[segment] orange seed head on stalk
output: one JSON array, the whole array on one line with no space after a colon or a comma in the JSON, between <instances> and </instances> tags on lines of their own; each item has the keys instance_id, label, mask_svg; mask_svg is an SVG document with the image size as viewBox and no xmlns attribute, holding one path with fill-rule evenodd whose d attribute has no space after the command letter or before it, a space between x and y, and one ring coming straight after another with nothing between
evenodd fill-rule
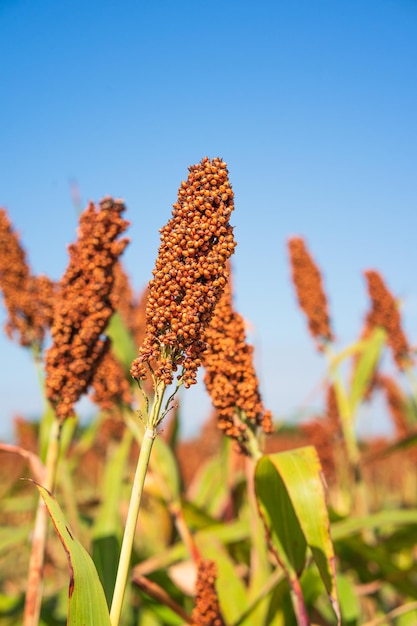
<instances>
[{"instance_id":1,"label":"orange seed head on stalk","mask_svg":"<svg viewBox=\"0 0 417 626\"><path fill-rule=\"evenodd\" d=\"M245 327L243 317L233 309L231 284L229 280L216 307L211 321L206 330L205 339L207 343L207 347L203 360L205 371L204 382L218 415L218 425L225 435L237 441L242 452L246 452L247 428L251 427L254 431L259 425L265 432L270 433L273 429L271 413L264 408L259 391L257 378L253 363L253 347L246 342Z\"/></svg>"},{"instance_id":2,"label":"orange seed head on stalk","mask_svg":"<svg viewBox=\"0 0 417 626\"><path fill-rule=\"evenodd\" d=\"M391 347L394 359L399 369L403 370L412 365L413 361L411 354L411 349L406 337L402 329L399 308L397 303L393 296L386 286L381 275L377 271L369 270L364 272L367 283L368 291L371 301L371 309L366 318L366 327L373 328L379 326L385 329L388 343Z\"/></svg>"},{"instance_id":3,"label":"orange seed head on stalk","mask_svg":"<svg viewBox=\"0 0 417 626\"><path fill-rule=\"evenodd\" d=\"M236 245L229 219L234 206L232 189L229 182L226 164L219 158L210 160L206 157L198 164L190 167L187 181L182 182L178 195L178 201L173 206L172 218L161 231L161 242L152 279L149 284L146 314L146 334L137 359L131 365L131 375L138 380L145 379L148 369L152 371L154 379L168 385L173 382L174 374L181 367L178 377L187 388L196 382L196 375L205 348L204 333L227 280L226 262L232 254Z\"/></svg>"},{"instance_id":4,"label":"orange seed head on stalk","mask_svg":"<svg viewBox=\"0 0 417 626\"><path fill-rule=\"evenodd\" d=\"M292 278L300 307L307 317L310 333L316 341L318 349L322 351L325 344L334 340L334 338L331 328L327 299L324 291L320 272L312 257L307 249L304 239L300 237L291 237L288 243L291 267L292 267Z\"/></svg>"},{"instance_id":5,"label":"orange seed head on stalk","mask_svg":"<svg viewBox=\"0 0 417 626\"><path fill-rule=\"evenodd\" d=\"M119 312L137 347L141 346L145 335L146 317L146 302L148 290L147 287L138 295L134 294L131 285L129 277L126 273L122 264L120 262L115 265L115 274L114 287L112 293L112 303L115 309Z\"/></svg>"},{"instance_id":6,"label":"orange seed head on stalk","mask_svg":"<svg viewBox=\"0 0 417 626\"><path fill-rule=\"evenodd\" d=\"M113 312L111 293L114 279L113 274L114 265L128 243L128 238L119 239L119 235L127 228L128 222L121 217L126 207L121 201L107 197L101 202L98 210L92 202L81 215L77 241L69 246L69 265L61 280L58 295L55 302L53 323L51 331L53 343L46 354L46 394L59 419L63 420L74 415L74 405L86 391L100 360L105 353L106 343L102 336Z\"/></svg>"},{"instance_id":7,"label":"orange seed head on stalk","mask_svg":"<svg viewBox=\"0 0 417 626\"><path fill-rule=\"evenodd\" d=\"M396 436L399 438L404 437L409 433L410 429L407 416L407 406L406 397L399 386L394 379L387 375L379 374L376 379L376 384L380 390L384 393L389 411L394 425Z\"/></svg>"},{"instance_id":8,"label":"orange seed head on stalk","mask_svg":"<svg viewBox=\"0 0 417 626\"><path fill-rule=\"evenodd\" d=\"M224 621L221 614L215 583L217 576L217 571L215 563L210 560L200 560L198 565L196 587L196 595L194 608L192 612L192 622L193 626L224 626Z\"/></svg>"},{"instance_id":9,"label":"orange seed head on stalk","mask_svg":"<svg viewBox=\"0 0 417 626\"><path fill-rule=\"evenodd\" d=\"M336 479L336 467L341 461L341 454L344 454L342 429L335 389L332 383L327 387L326 398L326 407L324 416L315 419L302 425L302 430L308 437L310 442L316 449L320 459L327 482L334 482Z\"/></svg>"},{"instance_id":10,"label":"orange seed head on stalk","mask_svg":"<svg viewBox=\"0 0 417 626\"><path fill-rule=\"evenodd\" d=\"M8 319L5 327L8 337L12 339L15 334L19 337L19 345L26 346L36 345L41 349L45 335L52 322L52 305L55 289L54 283L45 276L33 276L26 260L26 255L4 209L0 209L0 287L8 313Z\"/></svg>"},{"instance_id":11,"label":"orange seed head on stalk","mask_svg":"<svg viewBox=\"0 0 417 626\"><path fill-rule=\"evenodd\" d=\"M132 403L133 399L129 384L124 373L123 368L111 351L110 346L110 342L107 342L103 355L95 369L91 382L91 391L90 396L92 401L104 411L108 411L122 404L129 405Z\"/></svg>"}]
</instances>

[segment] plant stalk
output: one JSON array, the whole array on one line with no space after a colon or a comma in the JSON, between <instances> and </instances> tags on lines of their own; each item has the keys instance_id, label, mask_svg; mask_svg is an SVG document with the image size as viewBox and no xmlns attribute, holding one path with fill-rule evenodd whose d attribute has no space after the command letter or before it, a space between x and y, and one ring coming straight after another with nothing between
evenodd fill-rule
<instances>
[{"instance_id":1,"label":"plant stalk","mask_svg":"<svg viewBox=\"0 0 417 626\"><path fill-rule=\"evenodd\" d=\"M23 626L37 626L39 622L43 584L43 571L45 556L45 550L47 534L47 512L45 504L40 496L38 503L32 540L32 549L29 564L28 580L24 611ZM59 455L62 424L59 420L54 419L50 430L46 461L46 466L44 486L48 491L53 492L55 484Z\"/></svg>"},{"instance_id":2,"label":"plant stalk","mask_svg":"<svg viewBox=\"0 0 417 626\"><path fill-rule=\"evenodd\" d=\"M110 619L112 626L118 626L119 624L130 565L131 556L138 517L145 479L149 463L153 443L157 433L156 429L151 426L147 426L144 435L139 455L126 522L119 562L115 585L110 614Z\"/></svg>"}]
</instances>

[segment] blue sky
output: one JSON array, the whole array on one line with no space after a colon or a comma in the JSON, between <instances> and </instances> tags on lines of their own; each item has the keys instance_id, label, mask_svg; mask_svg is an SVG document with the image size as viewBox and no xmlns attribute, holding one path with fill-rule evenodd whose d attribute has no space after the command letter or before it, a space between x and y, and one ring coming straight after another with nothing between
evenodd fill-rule
<instances>
[{"instance_id":1,"label":"blue sky","mask_svg":"<svg viewBox=\"0 0 417 626\"><path fill-rule=\"evenodd\" d=\"M361 271L368 268L379 269L403 304L404 324L413 341L417 342L417 210L417 2L410 0L312 0L207 3L179 2L0 0L0 205L6 207L26 249L33 270L59 279L67 264L66 244L74 240L77 220L69 185L76 180L84 203L110 194L124 199L128 207L131 243L125 255L125 263L138 290L149 280L159 241L158 229L168 220L180 181L187 177L187 167L205 156L221 156L228 164L236 205L233 220L238 245L234 259L237 308L252 324L258 369L265 402L278 417L294 414L302 404L321 405L317 386L323 373L323 360L315 353L290 285L286 241L293 234L303 235L323 272L340 347L356 338L368 303ZM41 404L30 356L1 335L0 436L9 436L12 414L38 415ZM191 434L207 415L209 405L199 388L186 393L185 430ZM367 413L365 430L377 427L386 421L382 410ZM0 324L6 315L0 308Z\"/></svg>"}]
</instances>

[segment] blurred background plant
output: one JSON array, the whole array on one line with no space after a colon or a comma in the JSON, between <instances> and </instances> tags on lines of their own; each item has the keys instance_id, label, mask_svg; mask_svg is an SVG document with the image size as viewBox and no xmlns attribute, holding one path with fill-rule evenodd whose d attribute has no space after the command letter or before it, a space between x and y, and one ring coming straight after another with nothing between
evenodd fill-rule
<instances>
[{"instance_id":1,"label":"blurred background plant","mask_svg":"<svg viewBox=\"0 0 417 626\"><path fill-rule=\"evenodd\" d=\"M364 272L371 302L361 336L349 346L337 346L321 272L301 236L289 240L290 263L296 295L317 348L327 363L327 376L320 382L323 395L322 414L313 413L303 424L278 423L263 405L242 316L234 310L230 264L222 281L209 264L194 271L189 262L205 242L202 233L193 232L194 246L180 247L187 228L174 221L161 235L169 244L155 269L154 279L142 294L135 294L119 257L128 241L116 239L128 224L120 217L125 205L106 197L98 209L91 204L80 217L79 241L70 248L70 265L58 286L45 277L33 278L22 247L5 210L0 211L0 284L8 319L5 332L33 351L45 400L45 414L35 422L16 416L14 444L0 444L0 625L59 625L68 623L68 559L60 543L65 533L49 531L41 552L44 557L42 601L28 618L27 601L38 494L31 482L18 480L28 476L53 491L72 533L92 556L109 608L112 600L133 479L145 431L147 410L162 377L169 386L175 372L190 385L201 362L214 407L197 438L183 441L179 436L181 405L177 398L166 405L165 421L154 440L133 540L130 574L120 619L125 626L205 625L370 624L415 624L417 616L416 528L417 516L415 461L417 440L413 350L401 326L400 306L376 270ZM161 309L156 321L154 303L172 296L167 305L182 303L186 291L160 290L162 274L173 278L169 264L172 245L179 246L183 286L195 275L200 278L190 291L201 310L206 326L195 329L191 310L187 314L189 340L198 337L200 353L193 351L177 315L167 321ZM378 395L388 404L395 434L392 440L361 441L355 432L358 409ZM213 205L208 206L200 187L218 188L226 204L232 197L231 189L220 189L217 169L202 183L199 168L190 171L200 176L193 202L206 210L208 231ZM89 424L81 426L76 415L76 399L87 391L97 409ZM187 183L182 183L173 215L188 215ZM396 377L384 372L384 353L391 351L399 371ZM51 431L59 440L50 477ZM210 278L222 287L215 296L205 288ZM233 251L234 244L226 225L224 250ZM46 345L46 389L41 369ZM221 164L203 159L203 170ZM212 298L213 311L209 314L202 304ZM129 374L132 362L134 377L141 380L139 388ZM105 260L97 249L113 253ZM61 518L53 512L56 527Z\"/></svg>"}]
</instances>

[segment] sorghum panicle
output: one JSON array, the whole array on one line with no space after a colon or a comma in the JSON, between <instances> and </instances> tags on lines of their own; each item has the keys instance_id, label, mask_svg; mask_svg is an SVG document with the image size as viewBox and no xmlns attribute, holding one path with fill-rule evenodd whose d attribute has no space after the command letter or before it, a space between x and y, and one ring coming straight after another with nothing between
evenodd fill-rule
<instances>
[{"instance_id":1,"label":"sorghum panicle","mask_svg":"<svg viewBox=\"0 0 417 626\"><path fill-rule=\"evenodd\" d=\"M115 265L114 272L114 285L111 298L114 309L118 310L127 328L130 332L138 348L142 344L145 334L147 288L138 296L135 295L131 286L130 280L121 262L119 262Z\"/></svg>"},{"instance_id":2,"label":"sorghum panicle","mask_svg":"<svg viewBox=\"0 0 417 626\"><path fill-rule=\"evenodd\" d=\"M4 209L0 209L0 286L8 313L8 319L5 326L8 337L12 339L15 334L19 337L20 345L25 346L36 345L41 349L45 335L52 322L52 304L55 293L55 284L45 276L32 276L26 259L26 255Z\"/></svg>"},{"instance_id":3,"label":"sorghum panicle","mask_svg":"<svg viewBox=\"0 0 417 626\"><path fill-rule=\"evenodd\" d=\"M91 384L91 391L90 396L93 402L103 410L108 411L122 404L128 405L132 404L133 398L129 385L122 367L111 351L111 343L108 341L108 347L106 347L104 353L95 369Z\"/></svg>"},{"instance_id":4,"label":"sorghum panicle","mask_svg":"<svg viewBox=\"0 0 417 626\"><path fill-rule=\"evenodd\" d=\"M92 202L81 215L77 241L69 246L69 265L61 280L54 310L54 319L51 331L53 343L46 355L46 394L56 412L57 417L63 420L74 414L74 405L83 393L85 393L100 359L104 353L106 342L101 337L113 312L111 301L111 294L114 280L113 269L116 262L128 243L128 238L118 239L119 235L127 228L128 222L121 217L126 207L121 201L106 197L101 203L98 210Z\"/></svg>"},{"instance_id":5,"label":"sorghum panicle","mask_svg":"<svg viewBox=\"0 0 417 626\"><path fill-rule=\"evenodd\" d=\"M173 205L172 217L161 231L161 242L152 279L149 284L146 314L146 334L137 359L132 363L131 374L137 380L145 378L150 366L153 371L154 378L168 385L173 381L175 371L181 368L179 377L186 388L196 382L196 374L205 348L204 331L210 320L215 306L227 281L226 263L236 246L229 220L233 207L233 194L228 178L227 165L221 160L204 158L199 164L190 167L188 179L182 183L178 193L178 202Z\"/></svg>"},{"instance_id":6,"label":"sorghum panicle","mask_svg":"<svg viewBox=\"0 0 417 626\"><path fill-rule=\"evenodd\" d=\"M409 432L410 430L407 418L405 397L402 391L394 379L390 376L379 374L376 379L376 385L384 394L386 399L388 408L394 424L396 435L399 438L405 437Z\"/></svg>"},{"instance_id":7,"label":"sorghum panicle","mask_svg":"<svg viewBox=\"0 0 417 626\"><path fill-rule=\"evenodd\" d=\"M334 338L331 328L327 299L324 291L320 272L312 257L307 249L304 239L300 237L292 237L288 243L292 273L292 279L295 287L299 305L304 312L308 320L309 329L311 334L316 341L319 351L323 350L323 343L332 342Z\"/></svg>"},{"instance_id":8,"label":"sorghum panicle","mask_svg":"<svg viewBox=\"0 0 417 626\"><path fill-rule=\"evenodd\" d=\"M196 587L196 595L194 607L192 614L192 622L193 626L224 626L224 621L221 614L215 583L217 576L217 571L215 563L210 560L200 560L198 565Z\"/></svg>"},{"instance_id":9,"label":"sorghum panicle","mask_svg":"<svg viewBox=\"0 0 417 626\"><path fill-rule=\"evenodd\" d=\"M206 330L205 337L207 348L203 358L205 370L204 382L218 415L218 426L226 435L236 440L244 452L247 437L245 433L249 423L255 430L258 425L267 433L273 430L271 415L270 411L265 411L259 391L257 378L253 363L253 347L246 342L244 319L233 308L231 284L229 280L225 286L224 291L215 308L213 316ZM242 413L245 421L236 419L238 411Z\"/></svg>"},{"instance_id":10,"label":"sorghum panicle","mask_svg":"<svg viewBox=\"0 0 417 626\"><path fill-rule=\"evenodd\" d=\"M325 476L329 483L334 483L336 479L336 465L341 462L340 456L344 451L342 448L344 439L343 438L341 423L334 386L331 384L327 386L325 415L302 425L302 430L309 436L309 441L316 449L322 465Z\"/></svg>"},{"instance_id":11,"label":"sorghum panicle","mask_svg":"<svg viewBox=\"0 0 417 626\"><path fill-rule=\"evenodd\" d=\"M367 283L368 291L371 301L371 309L366 318L366 323L369 328L373 328L379 326L385 329L387 336L387 340L392 350L394 359L399 369L403 370L413 364L410 347L401 325L401 319L398 305L393 296L386 286L381 275L377 271L369 270L364 272Z\"/></svg>"}]
</instances>

